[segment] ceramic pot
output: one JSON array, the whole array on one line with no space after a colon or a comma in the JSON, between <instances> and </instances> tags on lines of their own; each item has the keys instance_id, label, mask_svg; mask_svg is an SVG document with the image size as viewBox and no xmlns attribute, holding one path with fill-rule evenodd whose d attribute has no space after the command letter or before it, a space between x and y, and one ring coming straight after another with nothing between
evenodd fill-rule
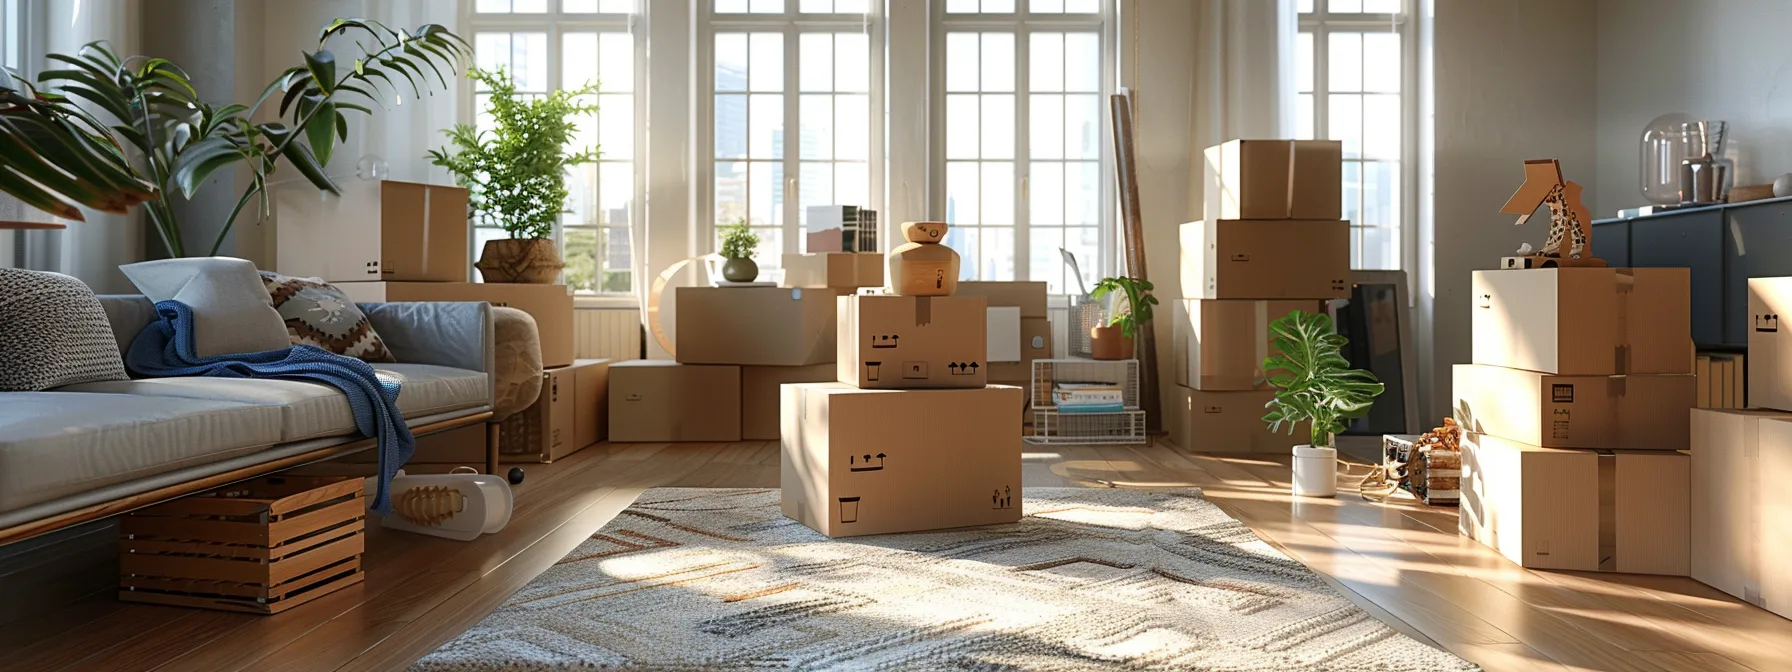
<instances>
[{"instance_id":1,"label":"ceramic pot","mask_svg":"<svg viewBox=\"0 0 1792 672\"><path fill-rule=\"evenodd\" d=\"M733 258L725 261L722 268L722 274L724 279L730 282L742 283L753 282L759 274L759 269L755 261L750 258Z\"/></svg>"},{"instance_id":2,"label":"ceramic pot","mask_svg":"<svg viewBox=\"0 0 1792 672\"><path fill-rule=\"evenodd\" d=\"M1091 357L1096 360L1110 361L1132 359L1134 354L1134 345L1133 340L1125 337L1119 326L1098 326L1091 329Z\"/></svg>"},{"instance_id":3,"label":"ceramic pot","mask_svg":"<svg viewBox=\"0 0 1792 672\"><path fill-rule=\"evenodd\" d=\"M554 284L558 279L561 271L565 265L559 256L554 241L547 239L503 239L487 241L483 246L479 260L475 265L486 283Z\"/></svg>"},{"instance_id":4,"label":"ceramic pot","mask_svg":"<svg viewBox=\"0 0 1792 672\"><path fill-rule=\"evenodd\" d=\"M1295 496L1316 497L1334 497L1336 493L1336 477L1337 451L1332 447L1318 447L1302 444L1293 447L1292 474L1292 491Z\"/></svg>"}]
</instances>

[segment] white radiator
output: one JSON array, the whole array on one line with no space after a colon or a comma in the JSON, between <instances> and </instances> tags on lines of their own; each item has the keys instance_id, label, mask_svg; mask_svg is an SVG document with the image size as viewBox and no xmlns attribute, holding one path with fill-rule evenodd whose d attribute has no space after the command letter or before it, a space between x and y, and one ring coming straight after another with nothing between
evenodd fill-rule
<instances>
[{"instance_id":1,"label":"white radiator","mask_svg":"<svg viewBox=\"0 0 1792 672\"><path fill-rule=\"evenodd\" d=\"M642 330L639 310L635 308L582 308L574 310L575 357L580 358L602 358L617 361L640 359Z\"/></svg>"}]
</instances>

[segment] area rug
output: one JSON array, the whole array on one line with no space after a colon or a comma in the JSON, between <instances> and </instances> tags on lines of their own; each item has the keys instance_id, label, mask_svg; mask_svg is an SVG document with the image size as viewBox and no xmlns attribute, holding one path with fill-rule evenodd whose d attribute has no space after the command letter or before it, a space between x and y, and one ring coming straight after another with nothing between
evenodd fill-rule
<instances>
[{"instance_id":1,"label":"area rug","mask_svg":"<svg viewBox=\"0 0 1792 672\"><path fill-rule=\"evenodd\" d=\"M415 664L418 670L698 669L1065 670L1148 669L1255 670L1475 670L1476 666L1391 629L1336 593L1315 573L1269 546L1194 490L1162 491L1034 487L1025 491L1025 518L1018 524L832 540L780 515L778 490L652 489L575 551L527 585L481 623Z\"/></svg>"}]
</instances>

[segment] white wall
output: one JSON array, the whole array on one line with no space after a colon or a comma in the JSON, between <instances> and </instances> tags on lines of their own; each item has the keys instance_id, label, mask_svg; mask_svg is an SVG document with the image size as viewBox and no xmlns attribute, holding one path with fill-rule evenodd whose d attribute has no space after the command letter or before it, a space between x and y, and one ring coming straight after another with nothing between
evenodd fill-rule
<instances>
[{"instance_id":1,"label":"white wall","mask_svg":"<svg viewBox=\"0 0 1792 672\"><path fill-rule=\"evenodd\" d=\"M138 207L126 215L111 215L86 210L84 222L69 222L67 230L50 234L31 233L34 256L40 253L50 259L34 259L33 267L49 267L82 280L99 293L134 293L134 288L116 267L142 260L147 225ZM45 53L76 53L87 42L106 40L118 54L138 53L138 3L134 0L85 0L81 2L47 2L48 28ZM40 62L39 67L55 67L52 63Z\"/></svg>"}]
</instances>

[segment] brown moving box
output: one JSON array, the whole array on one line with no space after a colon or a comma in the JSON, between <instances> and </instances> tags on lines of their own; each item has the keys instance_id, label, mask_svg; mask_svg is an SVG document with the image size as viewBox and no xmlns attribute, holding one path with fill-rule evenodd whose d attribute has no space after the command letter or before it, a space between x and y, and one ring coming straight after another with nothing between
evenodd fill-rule
<instances>
[{"instance_id":1,"label":"brown moving box","mask_svg":"<svg viewBox=\"0 0 1792 672\"><path fill-rule=\"evenodd\" d=\"M459 187L391 181L348 180L340 183L340 195L330 195L303 186L276 190L276 271L287 275L323 278L326 282L373 281L467 282L471 266L468 237L468 190Z\"/></svg>"},{"instance_id":2,"label":"brown moving box","mask_svg":"<svg viewBox=\"0 0 1792 672\"><path fill-rule=\"evenodd\" d=\"M1792 413L1768 411L1694 410L1691 416L1691 577L1731 595L1783 616L1792 617L1792 579L1780 567L1792 550L1792 506L1777 489L1792 479Z\"/></svg>"},{"instance_id":3,"label":"brown moving box","mask_svg":"<svg viewBox=\"0 0 1792 672\"><path fill-rule=\"evenodd\" d=\"M988 307L1019 307L1021 318L1048 318L1047 307L1048 288L1046 282L1020 281L1009 282L987 281L960 281L954 296L980 296L985 298Z\"/></svg>"},{"instance_id":4,"label":"brown moving box","mask_svg":"<svg viewBox=\"0 0 1792 672\"><path fill-rule=\"evenodd\" d=\"M484 472L486 460L486 425L476 424L428 435L416 437L416 448L406 465L419 465L428 464L470 466ZM340 458L336 462L363 464L377 463L380 451L376 450L359 451Z\"/></svg>"},{"instance_id":5,"label":"brown moving box","mask_svg":"<svg viewBox=\"0 0 1792 672\"><path fill-rule=\"evenodd\" d=\"M1458 530L1526 568L1652 574L1683 576L1689 571L1689 456L1671 451L1597 451L1551 449L1465 432Z\"/></svg>"},{"instance_id":6,"label":"brown moving box","mask_svg":"<svg viewBox=\"0 0 1792 672\"><path fill-rule=\"evenodd\" d=\"M1269 323L1296 310L1319 312L1323 308L1317 300L1266 301L1174 300L1173 346L1177 384L1199 390L1216 391L1236 391L1268 389L1260 363L1269 356L1280 352L1270 345L1274 336L1269 330Z\"/></svg>"},{"instance_id":7,"label":"brown moving box","mask_svg":"<svg viewBox=\"0 0 1792 672\"><path fill-rule=\"evenodd\" d=\"M1342 142L1326 140L1235 140L1208 148L1205 152L1203 217L1207 219L1342 219Z\"/></svg>"},{"instance_id":8,"label":"brown moving box","mask_svg":"<svg viewBox=\"0 0 1792 672\"><path fill-rule=\"evenodd\" d=\"M507 462L523 460L549 463L604 440L607 427L610 359L580 359L571 366L544 370L541 396L528 408L504 420L500 429L500 450Z\"/></svg>"},{"instance_id":9,"label":"brown moving box","mask_svg":"<svg viewBox=\"0 0 1792 672\"><path fill-rule=\"evenodd\" d=\"M766 366L741 366L741 439L747 441L779 439L781 386L785 384L823 382L835 382L838 370L833 362L800 367Z\"/></svg>"},{"instance_id":10,"label":"brown moving box","mask_svg":"<svg viewBox=\"0 0 1792 672\"><path fill-rule=\"evenodd\" d=\"M1454 417L1466 430L1490 435L1516 442L1554 448L1645 450L1686 450L1689 439L1689 409L1695 408L1697 379L1689 374L1610 376L1562 376L1491 366L1458 364L1453 367Z\"/></svg>"},{"instance_id":11,"label":"brown moving box","mask_svg":"<svg viewBox=\"0 0 1792 672\"><path fill-rule=\"evenodd\" d=\"M833 538L1017 522L1022 510L1020 419L1012 411L1024 398L1020 388L1005 386L951 390L863 390L841 383L788 384L782 388L781 488L783 514Z\"/></svg>"},{"instance_id":12,"label":"brown moving box","mask_svg":"<svg viewBox=\"0 0 1792 672\"><path fill-rule=\"evenodd\" d=\"M1221 453L1265 453L1288 454L1294 445L1312 443L1309 423L1298 424L1291 435L1285 425L1280 432L1271 432L1262 418L1267 412L1265 406L1273 396L1273 391L1236 391L1214 392L1191 389L1178 385L1165 406L1173 441L1186 450Z\"/></svg>"},{"instance_id":13,"label":"brown moving box","mask_svg":"<svg viewBox=\"0 0 1792 672\"><path fill-rule=\"evenodd\" d=\"M1051 323L1045 317L1024 317L1020 319L1021 359L1017 362L988 362L988 380L993 383L1005 383L1025 386L1030 384L1034 359L1051 359L1053 351Z\"/></svg>"},{"instance_id":14,"label":"brown moving box","mask_svg":"<svg viewBox=\"0 0 1792 672\"><path fill-rule=\"evenodd\" d=\"M676 358L680 363L774 366L804 366L835 361L837 290L826 288L796 288L750 287L740 288L682 287L677 289Z\"/></svg>"},{"instance_id":15,"label":"brown moving box","mask_svg":"<svg viewBox=\"0 0 1792 672\"><path fill-rule=\"evenodd\" d=\"M1690 271L1684 268L1556 268L1548 269L1473 271L1472 351L1474 363L1566 375L1683 374L1693 373L1690 307Z\"/></svg>"},{"instance_id":16,"label":"brown moving box","mask_svg":"<svg viewBox=\"0 0 1792 672\"><path fill-rule=\"evenodd\" d=\"M785 276L780 286L790 288L824 287L845 290L870 287L882 287L884 283L884 256L876 253L836 253L785 253L782 258L782 266Z\"/></svg>"},{"instance_id":17,"label":"brown moving box","mask_svg":"<svg viewBox=\"0 0 1792 672\"><path fill-rule=\"evenodd\" d=\"M355 302L451 302L482 301L497 306L508 306L528 313L534 318L540 335L543 364L547 367L569 366L574 362L573 297L566 286L513 283L369 282L344 282L334 284Z\"/></svg>"},{"instance_id":18,"label":"brown moving box","mask_svg":"<svg viewBox=\"0 0 1792 672\"><path fill-rule=\"evenodd\" d=\"M1023 384L1030 382L1032 361L1041 358L1050 358L1052 351L1050 325L1047 319L1048 283L1028 281L1003 282L999 281L963 281L958 284L955 296L984 296L989 309L1014 308L1019 309L1019 359L1014 361L987 360L990 381ZM996 334L990 332L993 353Z\"/></svg>"},{"instance_id":19,"label":"brown moving box","mask_svg":"<svg viewBox=\"0 0 1792 672\"><path fill-rule=\"evenodd\" d=\"M691 441L722 442L739 441L741 437L741 369L737 366L711 365L687 365L661 360L635 360L613 364L610 369L609 432L611 442L674 442Z\"/></svg>"},{"instance_id":20,"label":"brown moving box","mask_svg":"<svg viewBox=\"0 0 1792 672\"><path fill-rule=\"evenodd\" d=\"M1782 327L1781 315L1792 317L1792 277L1748 278L1747 283L1747 305L1750 322L1747 338L1748 367L1745 376L1747 406L1792 411L1792 324Z\"/></svg>"},{"instance_id":21,"label":"brown moving box","mask_svg":"<svg viewBox=\"0 0 1792 672\"><path fill-rule=\"evenodd\" d=\"M1350 290L1349 247L1349 222L1338 220L1298 220L1266 221L1212 220L1181 225L1181 282L1183 299L1249 299L1258 300L1347 298Z\"/></svg>"},{"instance_id":22,"label":"brown moving box","mask_svg":"<svg viewBox=\"0 0 1792 672\"><path fill-rule=\"evenodd\" d=\"M987 384L988 368L983 360L987 350L987 319L985 298L977 296L916 297L912 296L858 295L838 297L838 340L837 381L868 389L975 388Z\"/></svg>"}]
</instances>

